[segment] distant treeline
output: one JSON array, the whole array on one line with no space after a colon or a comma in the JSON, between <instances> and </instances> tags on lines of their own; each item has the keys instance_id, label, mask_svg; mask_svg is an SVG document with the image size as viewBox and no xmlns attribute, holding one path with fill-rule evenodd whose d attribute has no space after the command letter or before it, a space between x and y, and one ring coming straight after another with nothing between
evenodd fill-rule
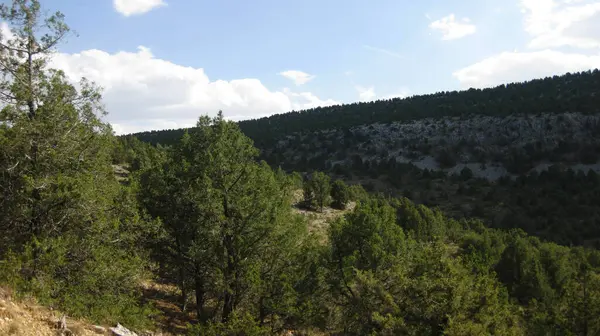
<instances>
[{"instance_id":1,"label":"distant treeline","mask_svg":"<svg viewBox=\"0 0 600 336\"><path fill-rule=\"evenodd\" d=\"M585 113L600 113L600 71L596 69L583 72L573 73L520 83L505 84L492 88L445 92L414 96L402 99L398 98L323 107L300 111L294 111L262 118L242 121L238 123L242 131L253 140L258 147L268 146L271 142L284 135L296 132L313 131L336 128L343 129L365 124L382 123L448 116L453 117L467 117L471 115L507 116L513 114L530 114L576 112ZM142 132L133 134L139 139L154 145L158 144L169 145L179 140L184 133L184 129L170 129L170 130Z\"/></svg>"}]
</instances>

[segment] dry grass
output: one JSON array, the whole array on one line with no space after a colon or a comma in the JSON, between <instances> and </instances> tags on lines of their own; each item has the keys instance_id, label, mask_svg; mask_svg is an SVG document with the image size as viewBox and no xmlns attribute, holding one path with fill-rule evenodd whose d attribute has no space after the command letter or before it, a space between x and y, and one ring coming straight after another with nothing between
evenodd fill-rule
<instances>
[{"instance_id":1,"label":"dry grass","mask_svg":"<svg viewBox=\"0 0 600 336\"><path fill-rule=\"evenodd\" d=\"M8 290L0 288L0 335L31 336L56 336L58 331L56 330L57 322L62 315L58 312L36 305L33 300L24 300L17 302L12 299ZM93 336L102 335L90 330L85 322L67 319L67 325L74 336Z\"/></svg>"},{"instance_id":2,"label":"dry grass","mask_svg":"<svg viewBox=\"0 0 600 336\"><path fill-rule=\"evenodd\" d=\"M356 206L356 202L350 202L345 210L340 210L327 207L328 208L324 208L322 212L318 211L314 211L296 208L295 212L300 214L306 217L308 221L308 226L309 232L319 234L327 234L327 230L330 222L342 216L351 211Z\"/></svg>"},{"instance_id":3,"label":"dry grass","mask_svg":"<svg viewBox=\"0 0 600 336\"><path fill-rule=\"evenodd\" d=\"M21 331L20 333L21 328L20 324L15 321L13 321L8 325L7 330L7 335L21 335Z\"/></svg>"},{"instance_id":4,"label":"dry grass","mask_svg":"<svg viewBox=\"0 0 600 336\"><path fill-rule=\"evenodd\" d=\"M322 212L303 209L299 207L299 205L302 199L302 190L299 190L294 193L294 201L295 205L293 209L295 213L302 215L307 219L309 232L317 235L324 244L327 240L327 232L330 222L342 216L351 211L355 208L356 204L355 202L350 202L345 210L341 210L325 207Z\"/></svg>"},{"instance_id":5,"label":"dry grass","mask_svg":"<svg viewBox=\"0 0 600 336\"><path fill-rule=\"evenodd\" d=\"M73 333L74 336L81 336L90 335L90 332L92 331L87 330L83 325L76 323L78 324L73 324L69 326L69 330ZM91 333L94 334L96 333Z\"/></svg>"}]
</instances>

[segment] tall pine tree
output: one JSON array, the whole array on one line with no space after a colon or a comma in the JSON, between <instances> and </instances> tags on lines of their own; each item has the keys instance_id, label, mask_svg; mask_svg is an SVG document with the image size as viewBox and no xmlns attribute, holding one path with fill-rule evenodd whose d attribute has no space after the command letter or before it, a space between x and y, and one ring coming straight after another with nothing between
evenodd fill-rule
<instances>
[{"instance_id":1,"label":"tall pine tree","mask_svg":"<svg viewBox=\"0 0 600 336\"><path fill-rule=\"evenodd\" d=\"M64 73L48 67L52 53L69 32L60 12L44 17L38 0L14 0L10 5L0 4L0 19L7 23L9 30L4 30L0 39L0 95L3 105L0 115L0 256L6 260L0 273L4 280L19 290L33 292L42 302L55 304L74 316L88 316L98 320L115 320L138 314L135 289L143 266L143 259L134 249L138 240L137 229L141 223L130 195L116 182L110 163L110 153L114 139L110 125L101 121L104 111L99 90L84 79L76 86L69 83Z\"/></svg>"}]
</instances>

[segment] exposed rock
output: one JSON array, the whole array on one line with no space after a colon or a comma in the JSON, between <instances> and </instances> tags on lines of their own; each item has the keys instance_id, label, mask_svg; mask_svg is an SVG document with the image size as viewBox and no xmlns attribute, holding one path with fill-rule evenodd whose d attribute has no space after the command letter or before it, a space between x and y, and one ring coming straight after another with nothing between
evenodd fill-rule
<instances>
[{"instance_id":1,"label":"exposed rock","mask_svg":"<svg viewBox=\"0 0 600 336\"><path fill-rule=\"evenodd\" d=\"M124 327L120 324L117 324L117 326L109 329L111 330L111 331L114 336L139 336L134 332L133 332L128 329Z\"/></svg>"}]
</instances>

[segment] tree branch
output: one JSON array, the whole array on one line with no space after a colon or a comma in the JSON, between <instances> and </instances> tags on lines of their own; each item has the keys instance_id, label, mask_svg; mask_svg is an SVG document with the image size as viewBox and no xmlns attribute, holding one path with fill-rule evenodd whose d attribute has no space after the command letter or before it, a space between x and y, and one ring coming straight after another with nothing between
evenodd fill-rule
<instances>
[{"instance_id":1,"label":"tree branch","mask_svg":"<svg viewBox=\"0 0 600 336\"><path fill-rule=\"evenodd\" d=\"M27 53L29 51L25 49L21 49L14 47L12 47L4 43L0 42L0 49L7 49L12 51L17 52Z\"/></svg>"}]
</instances>

